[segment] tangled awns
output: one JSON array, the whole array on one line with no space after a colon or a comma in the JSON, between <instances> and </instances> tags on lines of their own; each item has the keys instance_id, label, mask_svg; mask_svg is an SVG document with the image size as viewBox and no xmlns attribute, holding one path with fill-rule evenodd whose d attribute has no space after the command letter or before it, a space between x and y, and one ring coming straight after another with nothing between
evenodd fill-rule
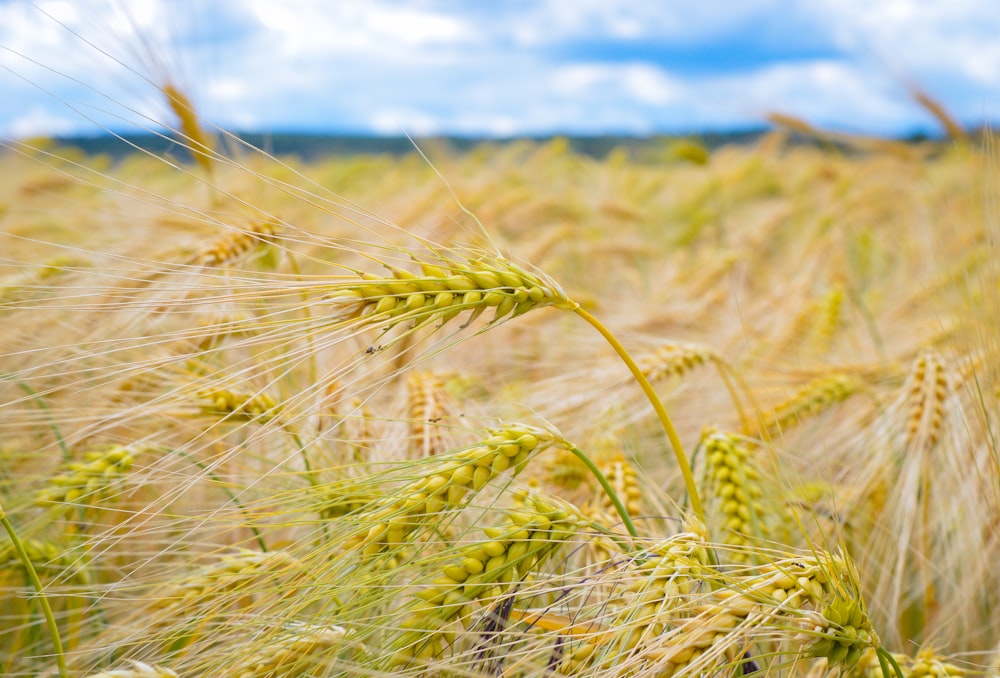
<instances>
[{"instance_id":1,"label":"tangled awns","mask_svg":"<svg viewBox=\"0 0 1000 678\"><path fill-rule=\"evenodd\" d=\"M990 136L911 143L770 133L738 146L706 148L690 140L653 139L597 158L562 140L485 144L465 153L429 143L420 155L341 155L310 161L269 156L205 126L179 88L167 83L160 92L175 114L175 140L191 157L136 152L118 160L42 140L6 142L0 181L0 673L6 676L142 677L413 676L889 676L998 675L1000 623L1000 470L996 152Z\"/></svg>"}]
</instances>

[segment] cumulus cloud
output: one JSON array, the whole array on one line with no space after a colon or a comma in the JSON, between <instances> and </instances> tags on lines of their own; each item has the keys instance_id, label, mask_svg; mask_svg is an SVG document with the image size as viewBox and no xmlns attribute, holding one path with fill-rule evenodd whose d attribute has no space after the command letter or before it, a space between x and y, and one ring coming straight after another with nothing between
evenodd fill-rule
<instances>
[{"instance_id":1,"label":"cumulus cloud","mask_svg":"<svg viewBox=\"0 0 1000 678\"><path fill-rule=\"evenodd\" d=\"M69 135L80 131L80 124L78 120L70 117L56 115L42 107L35 106L6 122L0 128L0 138L24 138L38 136L48 136Z\"/></svg>"},{"instance_id":2,"label":"cumulus cloud","mask_svg":"<svg viewBox=\"0 0 1000 678\"><path fill-rule=\"evenodd\" d=\"M934 93L962 119L971 122L999 108L1000 74L1000 17L989 0L748 0L738 3L710 0L688 3L624 0L514 0L502 3L469 3L458 0L282 0L170 1L46 0L0 3L0 89L0 126L11 130L15 122L47 110L52 120L66 120L67 104L90 112L108 108L105 126L150 125L131 110L164 115L154 84L171 77L191 92L208 120L230 128L338 130L348 131L487 134L688 131L759 124L767 110L781 109L827 126L900 134L934 122L907 99L910 82Z\"/></svg>"}]
</instances>

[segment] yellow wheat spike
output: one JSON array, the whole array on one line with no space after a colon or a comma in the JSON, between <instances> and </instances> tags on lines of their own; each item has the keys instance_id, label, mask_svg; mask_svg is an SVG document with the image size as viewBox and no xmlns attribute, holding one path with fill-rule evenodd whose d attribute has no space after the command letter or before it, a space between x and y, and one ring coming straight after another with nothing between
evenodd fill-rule
<instances>
[{"instance_id":1,"label":"yellow wheat spike","mask_svg":"<svg viewBox=\"0 0 1000 678\"><path fill-rule=\"evenodd\" d=\"M180 121L181 131L188 148L196 162L204 169L207 174L211 174L214 167L214 144L210 137L205 133L199 121L196 110L189 98L176 86L169 82L161 88L170 108Z\"/></svg>"},{"instance_id":2,"label":"yellow wheat spike","mask_svg":"<svg viewBox=\"0 0 1000 678\"><path fill-rule=\"evenodd\" d=\"M446 450L446 443L443 437L440 422L452 414L454 408L450 396L444 387L444 383L441 377L430 371L414 371L407 376L407 385L409 396L409 411L410 433L415 457L426 457L436 455Z\"/></svg>"},{"instance_id":3,"label":"yellow wheat spike","mask_svg":"<svg viewBox=\"0 0 1000 678\"><path fill-rule=\"evenodd\" d=\"M232 263L244 257L255 249L275 240L279 229L276 224L270 221L258 221L252 223L244 230L235 230L219 237L195 253L189 261L191 264L203 266L220 266Z\"/></svg>"},{"instance_id":4,"label":"yellow wheat spike","mask_svg":"<svg viewBox=\"0 0 1000 678\"><path fill-rule=\"evenodd\" d=\"M918 447L932 448L938 443L945 421L945 403L952 389L943 361L937 354L929 351L923 353L917 358L909 379L908 411L906 416L905 445L909 450Z\"/></svg>"},{"instance_id":5,"label":"yellow wheat spike","mask_svg":"<svg viewBox=\"0 0 1000 678\"><path fill-rule=\"evenodd\" d=\"M791 396L775 405L771 411L765 412L752 428L748 432L754 437L771 439L806 418L818 416L833 406L845 400L859 390L860 382L855 378L841 373L834 373L811 381L799 389Z\"/></svg>"}]
</instances>

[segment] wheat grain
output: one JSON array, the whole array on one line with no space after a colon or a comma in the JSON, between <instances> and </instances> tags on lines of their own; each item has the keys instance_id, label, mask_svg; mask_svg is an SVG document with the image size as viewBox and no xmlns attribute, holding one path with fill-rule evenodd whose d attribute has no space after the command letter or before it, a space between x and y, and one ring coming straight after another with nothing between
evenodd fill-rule
<instances>
[{"instance_id":1,"label":"wheat grain","mask_svg":"<svg viewBox=\"0 0 1000 678\"><path fill-rule=\"evenodd\" d=\"M909 404L905 434L905 447L912 449L918 447L932 448L938 443L946 416L945 403L950 394L951 389L942 358L933 352L924 352L916 359L909 377Z\"/></svg>"},{"instance_id":2,"label":"wheat grain","mask_svg":"<svg viewBox=\"0 0 1000 678\"><path fill-rule=\"evenodd\" d=\"M256 249L273 242L277 239L279 229L277 224L271 221L254 221L244 230L236 230L219 237L192 255L188 264L207 267L229 265L243 258Z\"/></svg>"},{"instance_id":3,"label":"wheat grain","mask_svg":"<svg viewBox=\"0 0 1000 678\"><path fill-rule=\"evenodd\" d=\"M443 631L448 623L457 619L467 628L471 626L475 602L496 599L525 578L585 523L575 508L563 502L534 493L520 492L514 495L519 505L518 510L510 511L503 526L483 530L488 539L464 547L441 570L441 575L418 589L417 602L409 606L400 627L406 630L396 642L401 649L392 660L395 665L405 665L415 661L427 661L441 656L450 634Z\"/></svg>"},{"instance_id":4,"label":"wheat grain","mask_svg":"<svg viewBox=\"0 0 1000 678\"><path fill-rule=\"evenodd\" d=\"M457 261L444 259L433 263L419 262L422 272L420 276L400 268L390 267L393 278L361 273L362 282L338 284L328 297L337 309L334 316L339 323L360 320L387 330L403 322L418 327L437 321L446 322L464 311L470 312L469 323L490 307L496 309L491 322L496 322L509 315L518 316L533 308L551 306L573 309L575 305L554 281L527 271L501 257Z\"/></svg>"},{"instance_id":5,"label":"wheat grain","mask_svg":"<svg viewBox=\"0 0 1000 678\"><path fill-rule=\"evenodd\" d=\"M670 622L707 588L710 571L709 545L700 532L683 532L653 545L645 552L639 554L628 566L627 571L633 574L625 580L627 589L619 593L623 606L607 629L598 629L585 634L569 648L562 670L573 675L600 667L609 667L617 664L638 645L662 635Z\"/></svg>"},{"instance_id":6,"label":"wheat grain","mask_svg":"<svg viewBox=\"0 0 1000 678\"><path fill-rule=\"evenodd\" d=\"M772 439L804 419L817 416L833 406L845 400L859 390L860 384L856 379L848 375L834 373L811 381L799 389L791 396L775 405L772 410L763 415L750 434Z\"/></svg>"},{"instance_id":7,"label":"wheat grain","mask_svg":"<svg viewBox=\"0 0 1000 678\"><path fill-rule=\"evenodd\" d=\"M414 371L407 376L407 386L409 394L409 409L410 431L415 457L423 457L432 456L445 451L446 444L441 428L438 424L452 413L453 405L440 377L433 372L425 371Z\"/></svg>"},{"instance_id":8,"label":"wheat grain","mask_svg":"<svg viewBox=\"0 0 1000 678\"><path fill-rule=\"evenodd\" d=\"M637 360L639 367L648 379L653 382L672 377L682 377L696 367L709 362L722 362L721 357L710 347L692 343L670 342L661 345L648 352Z\"/></svg>"},{"instance_id":9,"label":"wheat grain","mask_svg":"<svg viewBox=\"0 0 1000 678\"><path fill-rule=\"evenodd\" d=\"M168 82L161 87L162 92L166 98L169 106L180 122L181 131L189 150L197 163L204 169L206 173L211 174L214 167L214 153L212 141L202 128L195 109L188 97L176 86Z\"/></svg>"},{"instance_id":10,"label":"wheat grain","mask_svg":"<svg viewBox=\"0 0 1000 678\"><path fill-rule=\"evenodd\" d=\"M455 508L465 501L470 493L477 493L496 477L510 469L515 476L526 466L531 457L549 446L568 444L550 432L525 425L513 425L505 428L489 430L491 435L477 446L445 455L436 456L423 477L399 489L391 500L375 504L372 511L358 515L367 527L366 532L349 539L344 546L348 548L360 548L365 556L377 555L391 545L401 544L418 528L438 519L441 512L447 508Z\"/></svg>"},{"instance_id":11,"label":"wheat grain","mask_svg":"<svg viewBox=\"0 0 1000 678\"><path fill-rule=\"evenodd\" d=\"M199 410L202 415L217 418L224 418L230 421L254 421L260 423L265 423L279 416L281 408L277 402L266 393L241 393L222 388L202 390L198 395L204 402Z\"/></svg>"},{"instance_id":12,"label":"wheat grain","mask_svg":"<svg viewBox=\"0 0 1000 678\"><path fill-rule=\"evenodd\" d=\"M226 667L226 675L236 678L279 678L285 676L315 675L315 671L322 670L329 662L329 652L342 643L347 635L347 630L339 626L322 626L291 622L283 625L276 634L270 631L262 635L262 641L252 642L251 647L261 642L265 645L262 649L251 652L234 666Z\"/></svg>"},{"instance_id":13,"label":"wheat grain","mask_svg":"<svg viewBox=\"0 0 1000 678\"><path fill-rule=\"evenodd\" d=\"M64 466L66 473L57 475L50 479L48 487L40 489L35 495L35 503L40 506L60 507L65 512L71 511L74 505L96 506L113 497L120 481L129 471L133 464L132 450L122 445L110 445L103 451L93 451L85 453L83 462L70 462Z\"/></svg>"},{"instance_id":14,"label":"wheat grain","mask_svg":"<svg viewBox=\"0 0 1000 678\"><path fill-rule=\"evenodd\" d=\"M153 607L178 611L191 611L191 606L197 604L214 605L213 600L221 595L245 592L255 584L267 579L283 575L304 572L304 565L297 559L282 550L262 553L244 549L221 556L218 561L186 574L177 581L161 586L151 598Z\"/></svg>"},{"instance_id":15,"label":"wheat grain","mask_svg":"<svg viewBox=\"0 0 1000 678\"><path fill-rule=\"evenodd\" d=\"M710 513L715 519L724 536L723 542L734 549L725 553L726 560L735 563L745 563L752 558L752 549L747 548L754 540L768 537L763 520L765 513L759 472L751 461L747 445L734 436L710 428L703 432L701 443L705 457L704 477L707 488L706 496L712 498Z\"/></svg>"}]
</instances>

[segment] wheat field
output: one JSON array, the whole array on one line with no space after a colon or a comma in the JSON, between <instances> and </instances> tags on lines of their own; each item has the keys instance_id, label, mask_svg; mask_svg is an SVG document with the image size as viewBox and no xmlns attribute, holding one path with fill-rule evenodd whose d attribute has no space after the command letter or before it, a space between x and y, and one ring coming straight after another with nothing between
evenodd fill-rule
<instances>
[{"instance_id":1,"label":"wheat field","mask_svg":"<svg viewBox=\"0 0 1000 678\"><path fill-rule=\"evenodd\" d=\"M1000 675L1000 451L998 422L996 148L990 134L913 143L829 135L785 115L782 126L752 143L708 149L691 140L651 139L638 154L621 149L599 159L575 152L566 140L485 144L465 153L418 143L407 156L345 155L308 162L270 156L204 124L181 89L163 81L159 93L174 116L162 120L191 155L139 153L118 161L37 138L5 143L0 181L0 602L0 673L6 676L235 676L889 676Z\"/></svg>"}]
</instances>

